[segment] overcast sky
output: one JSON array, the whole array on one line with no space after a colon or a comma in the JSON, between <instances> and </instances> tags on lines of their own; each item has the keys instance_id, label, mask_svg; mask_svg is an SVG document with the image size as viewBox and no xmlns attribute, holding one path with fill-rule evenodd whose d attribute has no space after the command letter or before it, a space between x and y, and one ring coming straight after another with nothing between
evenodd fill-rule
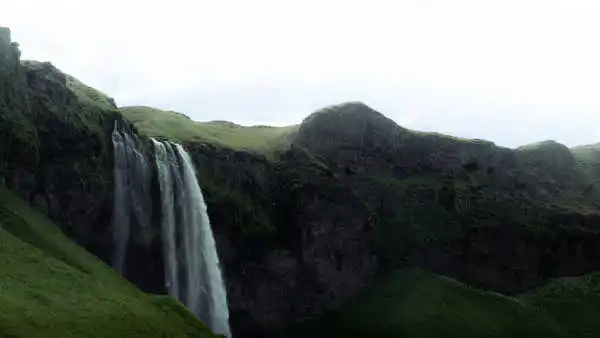
<instances>
[{"instance_id":1,"label":"overcast sky","mask_svg":"<svg viewBox=\"0 0 600 338\"><path fill-rule=\"evenodd\" d=\"M135 1L127 0L77 1L19 0L2 3L0 24L11 27L14 40L20 43L24 58L53 62L57 67L115 98L118 105L147 105L184 112L196 120L228 120L243 124L264 124L281 125L298 123L308 114L321 107L346 101L362 101L409 128L447 133L459 136L482 138L510 147L545 139L554 139L570 146L600 141L600 1L592 0L451 0L300 0L204 0Z\"/></svg>"}]
</instances>

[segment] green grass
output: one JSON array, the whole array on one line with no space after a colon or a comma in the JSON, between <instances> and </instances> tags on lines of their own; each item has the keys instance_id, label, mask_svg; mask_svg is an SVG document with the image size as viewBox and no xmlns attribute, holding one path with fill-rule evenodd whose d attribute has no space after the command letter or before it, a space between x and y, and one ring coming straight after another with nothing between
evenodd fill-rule
<instances>
[{"instance_id":1,"label":"green grass","mask_svg":"<svg viewBox=\"0 0 600 338\"><path fill-rule=\"evenodd\" d=\"M0 336L7 337L214 337L185 307L170 298L151 296L143 293L118 275L109 267L67 238L45 217L31 208L4 188L0 187L0 272Z\"/></svg>"},{"instance_id":2,"label":"green grass","mask_svg":"<svg viewBox=\"0 0 600 338\"><path fill-rule=\"evenodd\" d=\"M438 132L428 131L420 131L411 129L407 129L411 136L415 137L430 138L435 140L439 142L447 142L467 144L475 144L489 146L497 146L491 141L475 138L468 138L451 135Z\"/></svg>"},{"instance_id":3,"label":"green grass","mask_svg":"<svg viewBox=\"0 0 600 338\"><path fill-rule=\"evenodd\" d=\"M68 88L76 94L76 95L82 102L99 106L104 109L114 109L116 108L113 100L107 95L85 84L73 77L69 75L65 74L67 85Z\"/></svg>"},{"instance_id":4,"label":"green grass","mask_svg":"<svg viewBox=\"0 0 600 338\"><path fill-rule=\"evenodd\" d=\"M560 279L531 292L515 297L510 297L469 287L452 279L418 270L404 270L394 272L371 285L365 292L338 311L330 313L305 327L306 331L299 331L303 335L314 337L392 337L396 338L461 337L595 337L600 336L600 323L596 319L600 311L600 273L581 277Z\"/></svg>"},{"instance_id":5,"label":"green grass","mask_svg":"<svg viewBox=\"0 0 600 338\"><path fill-rule=\"evenodd\" d=\"M600 181L600 175L598 175L600 168L600 144L592 144L590 145L580 146L571 148L570 150L574 157L577 165L582 171L585 176L589 182L596 184Z\"/></svg>"},{"instance_id":6,"label":"green grass","mask_svg":"<svg viewBox=\"0 0 600 338\"><path fill-rule=\"evenodd\" d=\"M149 136L156 137L164 137L181 142L185 141L200 140L230 147L236 149L241 149L253 151L267 155L271 155L278 150L285 150L291 143L291 135L297 131L298 125L282 127L260 126L241 126L233 123L221 121L201 122L193 121L181 114L170 111L165 111L149 107L121 107L122 114L137 127L140 131Z\"/></svg>"},{"instance_id":7,"label":"green grass","mask_svg":"<svg viewBox=\"0 0 600 338\"><path fill-rule=\"evenodd\" d=\"M579 277L568 277L555 280L546 285L520 297L524 302L545 310L552 317L554 321L568 333L570 337L600 337L600 321L598 321L598 315L600 312L600 273L595 273Z\"/></svg>"}]
</instances>

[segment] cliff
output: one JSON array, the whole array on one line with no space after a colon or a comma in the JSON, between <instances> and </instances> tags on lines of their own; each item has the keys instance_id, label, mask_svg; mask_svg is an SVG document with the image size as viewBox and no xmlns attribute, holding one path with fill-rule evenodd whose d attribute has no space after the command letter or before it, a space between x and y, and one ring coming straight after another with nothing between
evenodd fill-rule
<instances>
[{"instance_id":1,"label":"cliff","mask_svg":"<svg viewBox=\"0 0 600 338\"><path fill-rule=\"evenodd\" d=\"M271 162L264 157L223 147L216 143L186 143L198 164L226 273L234 330L249 335L263 335L282 328L294 319L313 316L355 294L373 279L376 268L373 246L374 214L355 193L340 183L328 170L301 151L288 151L283 162ZM20 60L16 44L8 42L0 45L0 91L0 140L0 176L8 188L49 216L63 231L105 262L111 263L114 244L111 227L114 190L112 128L116 123L136 133L136 128L124 120L111 99L63 73L51 64ZM134 236L129 249L129 267L126 277L144 291L164 294L159 222L152 221L149 228L139 224L132 230ZM236 126L212 122L230 134L235 131ZM177 118L188 119L176 113ZM158 198L153 186L154 199Z\"/></svg>"},{"instance_id":2,"label":"cliff","mask_svg":"<svg viewBox=\"0 0 600 338\"><path fill-rule=\"evenodd\" d=\"M106 225L110 224L113 182L112 177L113 160L110 133L114 120L122 119L115 106L107 108L84 101L68 86L67 77L51 64L19 60L20 53L15 43L0 43L0 91L0 140L0 177L5 185L48 215L62 227L65 232L96 254L110 250L105 241Z\"/></svg>"},{"instance_id":3,"label":"cliff","mask_svg":"<svg viewBox=\"0 0 600 338\"><path fill-rule=\"evenodd\" d=\"M198 123L181 114L145 107L117 108L112 99L63 73L49 63L21 62L18 47L0 30L0 177L6 186L54 220L64 232L101 259L110 263L114 242L111 233L113 193L113 152L110 135L115 122L139 135L167 138L183 143L194 159L206 200L226 280L234 336L263 337L277 334L303 321L340 308L356 296L378 276L399 268L418 267L455 278L469 285L509 294L531 289L555 277L579 275L600 268L600 193L599 180L600 152L595 145L570 149L551 140L511 150L483 140L468 140L432 133L422 133L403 128L363 103L354 102L328 107L309 116L299 125L280 128L260 126L248 127L217 121ZM149 210L150 227L136 226L129 252L131 267L126 277L145 292L164 293L159 222L155 210ZM154 185L152 198L156 199L157 189ZM149 146L146 156L153 156Z\"/></svg>"},{"instance_id":4,"label":"cliff","mask_svg":"<svg viewBox=\"0 0 600 338\"><path fill-rule=\"evenodd\" d=\"M289 150L276 162L270 162L264 156L202 143L186 144L197 164L225 273L233 328L245 337L266 336L283 329L291 323L316 316L326 310L336 308L346 299L356 295L372 281L377 268L374 243L376 217L363 200L350 188L341 183L330 170L302 150Z\"/></svg>"},{"instance_id":5,"label":"cliff","mask_svg":"<svg viewBox=\"0 0 600 338\"><path fill-rule=\"evenodd\" d=\"M321 219L335 218L335 205L345 223L354 218L354 199L362 202L373 215L374 231L360 241L375 253L375 259L361 258L363 274L349 275L332 269L325 276L328 281L337 280L333 273L346 277L338 286L332 282L329 287L356 291L370 282L372 270L382 274L398 268L418 267L453 277L469 285L513 295L531 289L556 277L578 275L599 269L600 260L598 224L600 205L595 173L592 169L598 162L592 147L570 149L553 141L546 141L513 149L499 147L488 141L461 139L433 133L422 133L403 128L363 103L352 102L326 108L309 116L299 125L265 133L258 127L241 127L240 133L253 136L254 143L231 142L224 130L211 128L210 123L198 124L197 133L186 142L197 164L220 250L224 259L234 327L244 327L243 332L251 332L253 327L270 327L286 321L296 322L337 306L356 294L341 292L313 312L299 312L285 309L320 303L313 298L316 289L311 289L311 298L296 288L295 261L288 253L273 258L272 246L293 252L314 244L297 240L306 238L302 231L311 221L303 220L311 211L287 208L294 200L323 194L328 203L318 201ZM360 237L344 224L337 235L316 237L325 247L338 247L341 257L355 259L352 239L338 237L343 234ZM161 135L161 119L172 121L163 111L157 117L155 110L137 111L133 120L143 132ZM241 278L248 265L267 272L264 277ZM277 319L272 322L258 314L270 307ZM309 267L331 254L323 251L318 260L306 262ZM330 188L338 184L346 192L341 195ZM254 323L237 324L238 318L253 319ZM146 119L154 121L151 130L143 123ZM248 285L253 285L250 292L240 292ZM130 109L124 109L125 118L130 118ZM258 286L266 288L265 292L256 291ZM273 283L270 278L277 275L279 280ZM275 150L261 146L270 143ZM295 190L308 185L311 189ZM281 286L288 292L278 293Z\"/></svg>"},{"instance_id":6,"label":"cliff","mask_svg":"<svg viewBox=\"0 0 600 338\"><path fill-rule=\"evenodd\" d=\"M590 163L584 159L577 161L573 151L551 140L513 150L496 146L492 143L480 140L464 140L442 135L416 132L402 128L364 104L351 103L314 113L303 122L293 143L321 157L346 185L353 187L374 209L380 220L378 246L382 265L387 268L418 266L451 276L472 285L506 293L514 293L536 286L552 277L579 274L597 269L599 264L598 237L600 202L597 188L586 170Z\"/></svg>"}]
</instances>

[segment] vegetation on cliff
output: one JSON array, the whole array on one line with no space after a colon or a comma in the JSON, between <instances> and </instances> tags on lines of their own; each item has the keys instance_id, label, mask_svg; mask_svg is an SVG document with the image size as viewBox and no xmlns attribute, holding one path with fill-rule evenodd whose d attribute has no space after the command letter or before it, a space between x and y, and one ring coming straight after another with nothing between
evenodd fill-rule
<instances>
[{"instance_id":1,"label":"vegetation on cliff","mask_svg":"<svg viewBox=\"0 0 600 338\"><path fill-rule=\"evenodd\" d=\"M600 269L600 238L596 225L600 217L600 187L595 185L598 174L592 170L598 162L593 147L570 149L551 140L515 149L502 148L484 140L467 140L434 133L420 133L403 128L365 104L355 102L325 108L309 116L287 140L288 149L268 158L252 152L232 149L222 142L213 142L206 136L188 142L195 156L208 197L209 211L216 224L228 229L227 237L236 240L234 246L263 247L250 255L236 266L243 269L246 263L266 264L254 258L258 251L267 257L271 248L290 247L277 234L290 228L279 207L297 198L314 198L333 194L322 182L340 183L359 197L376 216L375 237L366 236L363 240L376 249L379 273L410 267L418 267L457 279L469 286L514 295L539 286L557 277L577 275ZM302 191L300 197L283 188L287 182L294 187L311 187ZM320 172L327 172L329 176L317 185L311 183ZM312 166L322 169L299 175L298 168ZM337 198L338 207L345 208L350 197ZM180 119L198 133L206 133L193 126L189 118ZM341 245L340 255L347 255L351 248ZM240 233L257 233L251 241ZM143 121L131 120L142 129ZM344 299L340 296L333 304L339 304ZM231 280L238 273L229 271Z\"/></svg>"},{"instance_id":2,"label":"vegetation on cliff","mask_svg":"<svg viewBox=\"0 0 600 338\"><path fill-rule=\"evenodd\" d=\"M203 141L226 146L236 149L242 149L254 151L271 156L275 152L286 149L290 143L290 136L297 130L297 126L278 127L264 126L243 126L224 121L197 122L180 113L169 111L165 111L149 107L139 106L135 107L121 107L120 110L127 119L136 125L139 130L149 136L155 136L165 137L179 142L190 141Z\"/></svg>"},{"instance_id":3,"label":"vegetation on cliff","mask_svg":"<svg viewBox=\"0 0 600 338\"><path fill-rule=\"evenodd\" d=\"M82 246L106 261L113 245L109 229L113 190L111 132L115 121L129 120L146 136L165 137L185 144L198 168L226 277L234 335L261 337L283 329L300 319L313 318L328 309L343 309L329 314L329 325L320 328L337 336L346 330L372 336L381 324L392 334L420 337L441 333L457 322L462 326L456 336L496 337L510 335L575 336L597 332L591 316L558 312L565 308L596 314L597 276L558 280L538 289L552 278L600 270L600 174L600 152L597 144L570 149L551 140L509 150L482 140L470 140L406 129L363 103L353 102L325 108L307 117L300 125L280 128L261 126L246 127L223 121L195 122L182 114L145 107L123 107L118 110L111 98L45 63L19 60L20 52L7 31L0 28L0 178L11 191L41 210ZM0 222L5 260L13 262L0 272L12 277L0 282L0 297L5 297L6 331L21 335L83 335L105 324L101 316L119 312L114 308L120 301L132 325L164 324L187 332L196 326L181 306L147 297L94 261L80 249L72 249L57 232L51 237L34 219L6 192ZM160 237L133 232L132 258L147 264L137 264L128 277L144 290L161 290ZM417 270L394 272L411 266L453 277L463 284ZM377 274L384 276L361 296L354 298ZM67 278L76 280L75 294L69 293ZM117 329L126 323L110 317ZM158 234L155 223L147 230ZM502 296L482 289L513 295Z\"/></svg>"},{"instance_id":4,"label":"vegetation on cliff","mask_svg":"<svg viewBox=\"0 0 600 338\"><path fill-rule=\"evenodd\" d=\"M21 61L18 45L11 41L9 29L0 29L0 258L3 262L0 267L0 337L109 337L126 336L147 337L214 336L180 304L170 298L148 296L122 278L97 258L65 237L61 230L98 257L108 261L111 248L110 233L113 181L113 156L110 136L114 123L123 119L111 99L59 70L48 62ZM43 212L44 217L29 204ZM153 266L152 261L143 266Z\"/></svg>"},{"instance_id":5,"label":"vegetation on cliff","mask_svg":"<svg viewBox=\"0 0 600 338\"><path fill-rule=\"evenodd\" d=\"M93 88L88 86L77 79L69 75L65 74L66 82L67 87L76 94L80 101L86 104L93 106L98 106L104 109L110 110L117 108L114 100L107 95Z\"/></svg>"},{"instance_id":6,"label":"vegetation on cliff","mask_svg":"<svg viewBox=\"0 0 600 338\"><path fill-rule=\"evenodd\" d=\"M21 61L17 44L10 41L9 36L0 40L0 181L20 197L32 204L47 215L69 235L99 257L106 258L108 249L104 238L111 214L113 157L110 134L115 120L123 120L112 100L65 74L49 62Z\"/></svg>"},{"instance_id":7,"label":"vegetation on cliff","mask_svg":"<svg viewBox=\"0 0 600 338\"><path fill-rule=\"evenodd\" d=\"M382 267L391 268L418 266L457 278L471 285L508 293L515 293L541 284L550 278L592 271L600 267L600 253L594 248L600 241L595 223L600 217L600 190L593 184L597 180L587 168L592 165L590 151L570 149L551 140L513 150L497 146L490 142L478 140L463 140L437 134L416 133L401 127L364 104L348 103L314 113L303 122L292 144L321 157L341 181L353 187L374 209L379 218L378 229L379 256Z\"/></svg>"},{"instance_id":8,"label":"vegetation on cliff","mask_svg":"<svg viewBox=\"0 0 600 338\"><path fill-rule=\"evenodd\" d=\"M532 291L512 297L473 288L449 278L419 270L393 271L369 286L365 292L338 311L330 313L305 326L293 336L328 337L334 336L353 337L377 336L382 338L391 337L419 338L450 337L486 337L490 338L521 337L594 337L600 335L600 328L595 318L600 309L600 275L595 274L579 277L558 279Z\"/></svg>"},{"instance_id":9,"label":"vegetation on cliff","mask_svg":"<svg viewBox=\"0 0 600 338\"><path fill-rule=\"evenodd\" d=\"M146 295L122 278L112 269L64 236L52 222L4 188L0 187L0 281L0 336L7 337L199 337L214 337L191 313L180 304L170 298Z\"/></svg>"}]
</instances>

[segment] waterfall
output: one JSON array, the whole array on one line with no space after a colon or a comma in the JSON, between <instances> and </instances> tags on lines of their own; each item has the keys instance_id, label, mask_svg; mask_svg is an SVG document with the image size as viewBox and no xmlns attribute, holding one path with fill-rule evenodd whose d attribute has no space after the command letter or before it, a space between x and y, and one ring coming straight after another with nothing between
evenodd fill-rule
<instances>
[{"instance_id":1,"label":"waterfall","mask_svg":"<svg viewBox=\"0 0 600 338\"><path fill-rule=\"evenodd\" d=\"M162 236L165 273L165 283L168 293L183 303L207 325L213 332L230 337L226 292L221 273L217 251L203 195L199 185L191 158L181 145L153 140L156 156L156 163L161 194L162 222Z\"/></svg>"},{"instance_id":2,"label":"waterfall","mask_svg":"<svg viewBox=\"0 0 600 338\"><path fill-rule=\"evenodd\" d=\"M231 337L229 325L226 292L221 273L217 251L206 207L191 158L181 145L152 139L155 151L162 214L161 225L161 237L163 248L165 285L168 293L183 303L215 333ZM144 150L143 141L134 134L121 130L115 121L112 137L115 165L114 169L115 185L113 224L113 232L115 247L112 265L122 275L126 275L127 251L132 227L148 227L151 222L152 213L151 184L151 169Z\"/></svg>"},{"instance_id":3,"label":"waterfall","mask_svg":"<svg viewBox=\"0 0 600 338\"><path fill-rule=\"evenodd\" d=\"M115 165L114 169L115 187L113 214L113 235L116 246L113 258L113 267L124 276L126 268L127 245L129 240L132 225L136 224L142 227L149 226L151 218L150 179L150 171L141 141L138 137L127 132L120 130L116 121L112 133L112 140L114 148L114 157Z\"/></svg>"}]
</instances>

